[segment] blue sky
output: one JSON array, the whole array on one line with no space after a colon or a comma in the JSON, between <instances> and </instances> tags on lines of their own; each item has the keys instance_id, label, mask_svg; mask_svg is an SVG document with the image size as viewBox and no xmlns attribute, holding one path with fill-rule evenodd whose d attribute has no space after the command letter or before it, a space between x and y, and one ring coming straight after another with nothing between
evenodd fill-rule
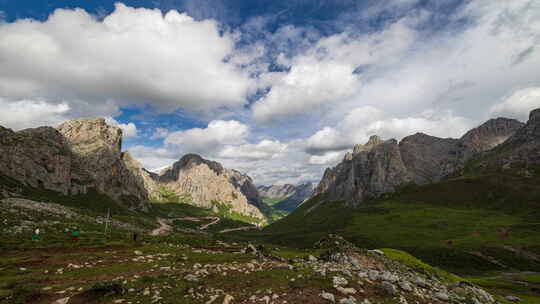
<instances>
[{"instance_id":1,"label":"blue sky","mask_svg":"<svg viewBox=\"0 0 540 304\"><path fill-rule=\"evenodd\" d=\"M124 129L125 139L124 149L130 151L146 168L155 169L169 165L185 153L194 152L251 175L258 184L318 181L326 167L335 165L354 144L363 143L373 134L396 139L418 132L444 137L459 137L467 130L492 117L503 116L526 120L528 111L540 105L540 2L532 0L495 1L487 0L378 0L362 1L182 0L70 1L0 0L0 108L0 125L18 129L43 125L55 125L64 120L77 117L101 116Z\"/></svg>"}]
</instances>

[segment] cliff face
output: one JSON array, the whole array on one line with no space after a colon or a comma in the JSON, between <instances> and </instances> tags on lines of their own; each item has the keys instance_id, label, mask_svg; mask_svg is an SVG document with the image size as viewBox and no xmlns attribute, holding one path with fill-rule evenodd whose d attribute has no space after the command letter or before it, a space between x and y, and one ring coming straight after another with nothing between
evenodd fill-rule
<instances>
[{"instance_id":1,"label":"cliff face","mask_svg":"<svg viewBox=\"0 0 540 304\"><path fill-rule=\"evenodd\" d=\"M478 167L505 168L517 167L518 168L527 168L531 166L536 166L540 164L540 109L536 109L531 112L528 122L503 143L488 153L486 158L480 161L477 165Z\"/></svg>"},{"instance_id":2,"label":"cliff face","mask_svg":"<svg viewBox=\"0 0 540 304\"><path fill-rule=\"evenodd\" d=\"M79 187L76 185L72 185L72 156L69 148L63 136L56 129L49 127L43 127L32 129L28 129L17 132L1 127L0 128L0 173L32 187L50 189L67 195L71 192L77 193L84 190L84 187Z\"/></svg>"},{"instance_id":3,"label":"cliff face","mask_svg":"<svg viewBox=\"0 0 540 304\"><path fill-rule=\"evenodd\" d=\"M394 191L396 186L412 181L412 177L407 170L403 162L397 141L393 140L383 141L378 136L372 136L367 144L363 145L355 145L353 153L347 154L342 162L332 169L327 169L324 174L323 178L315 190L315 194L325 193L330 200L345 200L353 202L359 202L370 197L375 197L381 194Z\"/></svg>"},{"instance_id":4,"label":"cliff face","mask_svg":"<svg viewBox=\"0 0 540 304\"><path fill-rule=\"evenodd\" d=\"M117 127L108 125L103 118L87 118L67 121L59 126L58 130L64 137L71 150L74 176L74 181L83 185L87 188L91 187L118 200L122 196L133 196L143 201L148 200L149 196L143 179L140 173L140 165L132 159L130 155L121 152L122 140L122 130Z\"/></svg>"},{"instance_id":5,"label":"cliff face","mask_svg":"<svg viewBox=\"0 0 540 304\"><path fill-rule=\"evenodd\" d=\"M27 129L17 132L4 128L0 128L0 173L31 187L45 189L60 192L66 195L83 194L93 188L99 192L119 201L126 197L131 197L130 202L139 201L139 207L144 207L143 201L148 200L148 192L141 176L133 173L141 170L137 163L127 163L126 159L133 160L126 154L121 152L122 132L119 128L107 125L104 119L79 119L65 122L56 129L49 127L43 127L32 129Z\"/></svg>"},{"instance_id":6,"label":"cliff face","mask_svg":"<svg viewBox=\"0 0 540 304\"><path fill-rule=\"evenodd\" d=\"M158 183L165 186L176 193L182 195L188 195L192 197L193 202L202 207L209 208L213 206L212 202L217 202L230 205L232 210L244 215L262 219L264 216L256 206L261 203L258 196L256 189L252 183L251 178L236 171L224 168L221 164L204 159L198 155L194 154L187 154L157 178Z\"/></svg>"},{"instance_id":7,"label":"cliff face","mask_svg":"<svg viewBox=\"0 0 540 304\"><path fill-rule=\"evenodd\" d=\"M366 145L356 145L352 153L347 153L343 161L335 167L326 170L321 181L315 190L315 194L326 194L329 200L346 200L356 205L367 198L380 196L382 194L395 191L397 186L411 183L422 184L436 182L449 175L462 169L466 162L510 139L513 134L524 129L523 124L515 120L500 118L490 120L482 125L468 132L461 139L439 138L420 133L406 137L398 144L395 139L384 141L376 136L372 136Z\"/></svg>"}]
</instances>

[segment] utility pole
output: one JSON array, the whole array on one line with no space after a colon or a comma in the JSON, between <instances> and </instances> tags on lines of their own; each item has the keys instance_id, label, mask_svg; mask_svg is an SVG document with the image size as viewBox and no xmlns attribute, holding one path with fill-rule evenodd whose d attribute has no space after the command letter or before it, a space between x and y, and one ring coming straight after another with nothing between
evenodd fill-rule
<instances>
[{"instance_id":1,"label":"utility pole","mask_svg":"<svg viewBox=\"0 0 540 304\"><path fill-rule=\"evenodd\" d=\"M108 229L110 217L110 207L108 210L107 217L105 225L105 234L109 233L108 232Z\"/></svg>"}]
</instances>

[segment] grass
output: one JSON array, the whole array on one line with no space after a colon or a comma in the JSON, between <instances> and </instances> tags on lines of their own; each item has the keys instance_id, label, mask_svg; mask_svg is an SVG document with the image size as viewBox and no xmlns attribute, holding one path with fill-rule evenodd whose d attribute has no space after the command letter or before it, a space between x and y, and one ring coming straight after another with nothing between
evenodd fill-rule
<instances>
[{"instance_id":1,"label":"grass","mask_svg":"<svg viewBox=\"0 0 540 304\"><path fill-rule=\"evenodd\" d=\"M240 239L256 238L270 243L307 249L317 240L330 233L337 233L362 248L396 248L387 250L390 256L419 269L428 269L443 276L447 273L455 273L498 294L513 294L527 299L539 295L511 280L503 279L490 279L495 273L529 271L540 271L540 194L540 178L538 174L526 177L508 169L507 171L478 172L433 184L420 186L414 185L404 187L397 192L382 199L366 202L359 208L354 210L347 207L344 202L326 202L322 195L311 199L285 218L272 224L261 232L246 232L236 235ZM538 285L539 275L522 276L518 280ZM458 280L453 276L446 279Z\"/></svg>"},{"instance_id":2,"label":"grass","mask_svg":"<svg viewBox=\"0 0 540 304\"><path fill-rule=\"evenodd\" d=\"M443 281L448 283L452 283L464 281L465 280L460 277L438 268L429 265L423 262L415 257L411 255L406 252L399 250L387 248L379 249L384 252L386 256L403 264L410 267L415 270L421 273L428 275L437 277Z\"/></svg>"}]
</instances>

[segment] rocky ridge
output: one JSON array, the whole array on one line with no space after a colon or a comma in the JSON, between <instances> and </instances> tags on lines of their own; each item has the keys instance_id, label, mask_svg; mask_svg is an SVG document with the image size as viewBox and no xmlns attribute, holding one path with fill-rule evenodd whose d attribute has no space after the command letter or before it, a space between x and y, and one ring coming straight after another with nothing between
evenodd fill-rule
<instances>
[{"instance_id":1,"label":"rocky ridge","mask_svg":"<svg viewBox=\"0 0 540 304\"><path fill-rule=\"evenodd\" d=\"M326 169L323 178L315 190L315 194L325 194L330 201L345 200L354 206L366 199L380 196L385 193L394 192L399 186L411 183L422 184L436 182L461 170L468 161L499 145L516 134L524 132L524 124L516 120L500 118L490 120L478 127L468 132L461 139L440 138L420 133L403 138L399 144L395 139L385 140L373 135L365 145L356 145L351 153L347 153L342 162L335 167Z\"/></svg>"},{"instance_id":2,"label":"rocky ridge","mask_svg":"<svg viewBox=\"0 0 540 304\"><path fill-rule=\"evenodd\" d=\"M480 160L477 165L478 167L491 168L518 168L527 169L530 167L540 165L540 109L535 109L530 114L528 122L503 143L487 153L485 159Z\"/></svg>"},{"instance_id":3,"label":"rocky ridge","mask_svg":"<svg viewBox=\"0 0 540 304\"><path fill-rule=\"evenodd\" d=\"M187 154L157 177L156 181L160 186L164 186L179 195L189 195L194 203L199 206L207 208L212 208L214 203L223 203L229 205L232 211L248 216L260 219L265 218L258 208L262 203L259 198L258 193L250 177L235 170L226 169L219 163L207 160L196 154Z\"/></svg>"}]
</instances>

